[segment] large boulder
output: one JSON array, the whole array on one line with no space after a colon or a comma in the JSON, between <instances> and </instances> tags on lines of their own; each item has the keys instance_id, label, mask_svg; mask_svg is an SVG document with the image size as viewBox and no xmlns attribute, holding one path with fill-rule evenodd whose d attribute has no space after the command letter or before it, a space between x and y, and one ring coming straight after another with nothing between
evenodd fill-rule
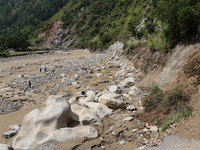
<instances>
[{"instance_id":1,"label":"large boulder","mask_svg":"<svg viewBox=\"0 0 200 150\"><path fill-rule=\"evenodd\" d=\"M89 102L85 103L86 106L97 113L97 115L101 118L103 118L109 115L109 114L113 111L106 106L106 105L99 103L92 102Z\"/></svg>"},{"instance_id":2,"label":"large boulder","mask_svg":"<svg viewBox=\"0 0 200 150\"><path fill-rule=\"evenodd\" d=\"M126 106L123 100L117 99L121 97L121 95L113 93L106 93L104 94L103 95L99 97L98 102L104 104L109 107L115 109L122 109L126 107Z\"/></svg>"},{"instance_id":3,"label":"large boulder","mask_svg":"<svg viewBox=\"0 0 200 150\"><path fill-rule=\"evenodd\" d=\"M73 113L72 114L72 119L77 121L80 122L81 126L82 125L92 124L102 126L102 124L99 118L96 113L97 112L95 112L92 110L77 104L75 104L71 106L71 109Z\"/></svg>"},{"instance_id":4,"label":"large boulder","mask_svg":"<svg viewBox=\"0 0 200 150\"><path fill-rule=\"evenodd\" d=\"M68 103L66 99L60 96L50 96L48 99L44 108L40 110L39 109L35 109L25 116L22 125L22 127L19 133L13 142L13 148L16 149L36 149L40 147L42 145L49 142L63 142L71 140L74 140L78 138L88 137L89 138L97 138L98 134L96 129L88 126L71 127L70 125L74 120L78 122L82 122L84 117L80 115L84 114L73 112L71 110L70 104Z\"/></svg>"}]
</instances>

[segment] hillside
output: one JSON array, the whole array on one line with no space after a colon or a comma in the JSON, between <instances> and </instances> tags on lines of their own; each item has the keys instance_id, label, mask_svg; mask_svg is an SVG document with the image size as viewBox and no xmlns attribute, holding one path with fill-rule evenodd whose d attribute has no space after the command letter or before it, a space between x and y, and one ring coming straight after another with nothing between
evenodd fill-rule
<instances>
[{"instance_id":1,"label":"hillside","mask_svg":"<svg viewBox=\"0 0 200 150\"><path fill-rule=\"evenodd\" d=\"M0 5L0 121L0 150L19 149L79 150L88 149L99 150L103 149L114 150L134 149L139 150L149 150L184 149L199 150L200 144L200 132L198 128L200 123L200 0L69 0L1 0Z\"/></svg>"},{"instance_id":2,"label":"hillside","mask_svg":"<svg viewBox=\"0 0 200 150\"><path fill-rule=\"evenodd\" d=\"M28 1L19 0L15 1L2 1L0 5L1 6L0 21L1 25L0 34L5 35L18 34L26 37L33 42L35 46L44 47L58 47L62 48L73 47L78 48L103 49L107 48L116 41L122 41L125 45L129 39L136 40L146 41L147 45L156 49L164 49L174 47L179 42L184 39L188 39L197 33L200 23L199 19L200 13L200 3L196 0L185 2L181 0L177 1L171 1L167 0L161 1L157 0L153 1L137 0L87 0L80 1L76 0L71 0L65 1L61 0L57 1ZM54 22L59 20L61 22L60 26L51 28ZM50 41L48 41L49 36L52 36ZM43 45L45 42L50 44Z\"/></svg>"}]
</instances>

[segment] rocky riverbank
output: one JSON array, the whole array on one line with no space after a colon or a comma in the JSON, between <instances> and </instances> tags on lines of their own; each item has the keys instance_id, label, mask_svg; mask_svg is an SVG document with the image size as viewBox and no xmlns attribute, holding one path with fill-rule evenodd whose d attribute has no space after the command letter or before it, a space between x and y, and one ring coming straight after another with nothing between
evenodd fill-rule
<instances>
[{"instance_id":1,"label":"rocky riverbank","mask_svg":"<svg viewBox=\"0 0 200 150\"><path fill-rule=\"evenodd\" d=\"M32 131L34 133L26 132L30 130L31 126L26 126L26 121L24 120L19 134L15 139L13 144L14 148L22 149L23 147L30 148L35 148L54 147L54 149L108 149L122 149L130 147L136 148L143 145L150 146L157 144L160 139L158 132L158 128L142 122L138 119L138 113L144 110L143 109L140 99L145 95L141 90L137 82L139 78L139 70L135 70L132 64L122 57L116 55L106 54L96 54L67 60L61 59L44 61L13 68L7 68L15 70L25 67L29 67L33 65L35 69L30 72L24 72L23 74L19 74L11 80L7 87L2 89L1 100L1 114L9 113L22 108L43 103L50 96L45 108L42 110L40 115L43 119L44 123L38 127L36 122L31 123L34 129L39 128L44 129L46 124L45 121L45 116L49 114L53 114L58 107L60 108L65 102L67 100L66 106L69 105L69 108L64 108L64 112L70 109L74 113L78 115L78 119L67 115L66 118L74 118L61 128L68 130L73 128L77 131L67 139L58 134L59 139L50 140L46 140L35 137L30 139L31 143L36 143L30 145L24 141L27 134L37 134ZM85 136L77 138L80 133L76 129L86 125L93 127L96 135L87 133L86 126L84 131L81 131ZM51 101L56 94L58 98L64 99L60 106L50 110L56 104ZM49 135L53 134L50 132L60 131L60 128L55 127L46 131ZM42 113L45 109L49 110L44 117ZM31 119L32 117L33 111L29 114ZM66 142L74 138L73 142ZM63 110L59 115L63 116ZM57 123L61 121L53 119ZM74 55L68 53L67 56ZM38 133L43 132L38 129ZM15 134L8 136L9 138ZM7 140L11 143L12 140ZM50 108L46 108L48 105ZM50 142L50 144L45 144Z\"/></svg>"},{"instance_id":2,"label":"rocky riverbank","mask_svg":"<svg viewBox=\"0 0 200 150\"><path fill-rule=\"evenodd\" d=\"M14 59L5 61L1 60L6 66L1 66L1 76L0 80L1 84L0 103L0 121L3 122L0 126L0 131L4 138L0 138L0 143L8 145L0 145L1 148L8 149L12 146L16 149L23 149L58 150L75 149L79 150L84 149L107 149L111 150L115 149L145 149L145 147L150 147L155 146L160 143L166 134L171 134L176 125L171 126L166 132L160 133L158 127L142 122L138 117L144 110L141 99L147 95L140 84L141 76L140 70L135 69L133 64L125 58L116 54L107 53L103 54L92 54L87 51L61 52L62 51L49 54L36 55Z\"/></svg>"}]
</instances>

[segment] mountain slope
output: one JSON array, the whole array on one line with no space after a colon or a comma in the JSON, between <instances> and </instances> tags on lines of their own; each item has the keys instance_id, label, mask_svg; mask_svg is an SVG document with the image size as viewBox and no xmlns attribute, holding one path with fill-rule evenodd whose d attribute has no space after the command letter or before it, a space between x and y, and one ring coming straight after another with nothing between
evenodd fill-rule
<instances>
[{"instance_id":1,"label":"mountain slope","mask_svg":"<svg viewBox=\"0 0 200 150\"><path fill-rule=\"evenodd\" d=\"M4 35L19 34L28 38L33 41L40 47L47 37L47 34L49 25L59 20L63 23L62 32L50 38L60 42L50 42L55 43L48 47L69 47L99 49L106 49L117 40L123 42L125 45L130 44L129 40L136 40L147 41L146 44L155 49L162 49L171 48L183 39L188 39L195 34L197 34L200 23L199 16L200 18L200 2L197 0L189 0L185 1L181 0L152 0L147 1L143 0L85 0L59 0L55 1L51 0L39 0L35 1L31 0L30 1L24 0L6 1L4 0L0 2L0 34Z\"/></svg>"}]
</instances>

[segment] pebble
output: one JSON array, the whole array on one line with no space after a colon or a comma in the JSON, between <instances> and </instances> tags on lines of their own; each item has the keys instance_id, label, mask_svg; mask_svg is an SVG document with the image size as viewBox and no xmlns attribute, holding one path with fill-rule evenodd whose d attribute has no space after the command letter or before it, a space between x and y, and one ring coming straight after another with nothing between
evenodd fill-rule
<instances>
[{"instance_id":1,"label":"pebble","mask_svg":"<svg viewBox=\"0 0 200 150\"><path fill-rule=\"evenodd\" d=\"M138 108L133 105L131 105L127 107L127 110L132 111L136 111L137 109Z\"/></svg>"},{"instance_id":2,"label":"pebble","mask_svg":"<svg viewBox=\"0 0 200 150\"><path fill-rule=\"evenodd\" d=\"M21 125L13 125L9 126L10 131L11 130L14 130L19 131L21 129Z\"/></svg>"},{"instance_id":3,"label":"pebble","mask_svg":"<svg viewBox=\"0 0 200 150\"><path fill-rule=\"evenodd\" d=\"M135 118L131 117L128 117L123 120L127 121L131 121Z\"/></svg>"},{"instance_id":4,"label":"pebble","mask_svg":"<svg viewBox=\"0 0 200 150\"><path fill-rule=\"evenodd\" d=\"M159 129L155 126L151 126L149 130L153 132L157 132L158 130Z\"/></svg>"},{"instance_id":5,"label":"pebble","mask_svg":"<svg viewBox=\"0 0 200 150\"><path fill-rule=\"evenodd\" d=\"M132 129L132 131L134 134L137 130L138 129Z\"/></svg>"},{"instance_id":6,"label":"pebble","mask_svg":"<svg viewBox=\"0 0 200 150\"><path fill-rule=\"evenodd\" d=\"M122 147L125 143L125 141L119 141L120 145L122 145Z\"/></svg>"}]
</instances>

